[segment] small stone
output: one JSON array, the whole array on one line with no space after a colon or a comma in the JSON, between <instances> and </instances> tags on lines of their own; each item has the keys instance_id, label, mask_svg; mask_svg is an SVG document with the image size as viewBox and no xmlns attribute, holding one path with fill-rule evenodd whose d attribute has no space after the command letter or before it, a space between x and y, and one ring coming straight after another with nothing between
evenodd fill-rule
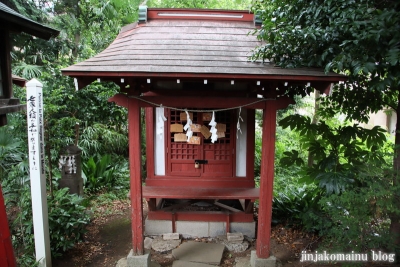
<instances>
[{"instance_id":1,"label":"small stone","mask_svg":"<svg viewBox=\"0 0 400 267\"><path fill-rule=\"evenodd\" d=\"M168 233L163 235L163 240L178 240L179 238L179 233Z\"/></svg>"},{"instance_id":2,"label":"small stone","mask_svg":"<svg viewBox=\"0 0 400 267\"><path fill-rule=\"evenodd\" d=\"M147 236L144 240L144 248L147 249L151 249L152 245L153 239L152 239L148 237Z\"/></svg>"},{"instance_id":3,"label":"small stone","mask_svg":"<svg viewBox=\"0 0 400 267\"><path fill-rule=\"evenodd\" d=\"M243 234L241 233L227 233L227 240L231 242L232 241L243 241L244 239Z\"/></svg>"},{"instance_id":4,"label":"small stone","mask_svg":"<svg viewBox=\"0 0 400 267\"><path fill-rule=\"evenodd\" d=\"M249 247L249 243L246 241L241 242L243 243L233 242L224 242L224 244L227 250L232 251L237 253L239 252L243 252Z\"/></svg>"}]
</instances>

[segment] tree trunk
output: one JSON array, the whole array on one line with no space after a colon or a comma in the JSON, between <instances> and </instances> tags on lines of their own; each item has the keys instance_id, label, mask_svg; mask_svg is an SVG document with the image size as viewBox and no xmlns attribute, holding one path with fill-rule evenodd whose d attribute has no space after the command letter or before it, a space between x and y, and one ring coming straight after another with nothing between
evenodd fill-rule
<instances>
[{"instance_id":1,"label":"tree trunk","mask_svg":"<svg viewBox=\"0 0 400 267\"><path fill-rule=\"evenodd\" d=\"M74 38L74 46L72 50L72 55L75 60L78 57L79 47L79 45L81 40L81 36L79 28L76 33L75 31ZM79 1L77 1L76 4L75 9L76 7L76 13L75 15L79 20L80 16L80 10Z\"/></svg>"},{"instance_id":2,"label":"tree trunk","mask_svg":"<svg viewBox=\"0 0 400 267\"><path fill-rule=\"evenodd\" d=\"M393 167L394 170L393 175L393 186L396 188L400 183L400 124L400 88L396 91L398 91L398 100L396 112L396 120L395 143L394 154ZM390 233L395 240L396 249L397 255L400 251L400 214L396 213L397 212L390 214L391 225L390 226ZM400 211L400 192L396 192L393 196L394 207L396 207L396 210Z\"/></svg>"},{"instance_id":3,"label":"tree trunk","mask_svg":"<svg viewBox=\"0 0 400 267\"><path fill-rule=\"evenodd\" d=\"M317 114L319 107L319 103L320 91L319 91L315 89L314 92L315 101L314 106L314 113L313 117L312 124L317 124L319 120L319 118ZM314 157L309 151L308 156L308 167L312 167L314 161Z\"/></svg>"}]
</instances>

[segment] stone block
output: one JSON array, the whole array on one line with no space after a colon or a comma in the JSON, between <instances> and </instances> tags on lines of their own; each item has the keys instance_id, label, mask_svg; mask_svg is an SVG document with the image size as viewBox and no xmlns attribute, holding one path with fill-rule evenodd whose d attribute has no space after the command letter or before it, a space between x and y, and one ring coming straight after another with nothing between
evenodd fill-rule
<instances>
[{"instance_id":1,"label":"stone block","mask_svg":"<svg viewBox=\"0 0 400 267\"><path fill-rule=\"evenodd\" d=\"M179 238L179 233L165 233L167 234L163 234L163 240L178 240Z\"/></svg>"},{"instance_id":2,"label":"stone block","mask_svg":"<svg viewBox=\"0 0 400 267\"><path fill-rule=\"evenodd\" d=\"M169 233L172 232L172 223L171 221L163 220L150 220L146 219L145 222L145 231L144 229L145 235L151 235L149 236L157 235L161 235L165 233Z\"/></svg>"},{"instance_id":3,"label":"stone block","mask_svg":"<svg viewBox=\"0 0 400 267\"><path fill-rule=\"evenodd\" d=\"M209 230L209 236L211 237L215 237L221 235L225 235L226 233L226 223L224 222L208 222Z\"/></svg>"},{"instance_id":4,"label":"stone block","mask_svg":"<svg viewBox=\"0 0 400 267\"><path fill-rule=\"evenodd\" d=\"M241 233L227 233L227 240L230 242L238 241L240 242L244 240L243 234Z\"/></svg>"},{"instance_id":5,"label":"stone block","mask_svg":"<svg viewBox=\"0 0 400 267\"><path fill-rule=\"evenodd\" d=\"M146 250L144 254L145 255L135 255L134 256L133 251L132 249L127 257L127 267L150 267L151 258L150 257L150 251Z\"/></svg>"},{"instance_id":6,"label":"stone block","mask_svg":"<svg viewBox=\"0 0 400 267\"><path fill-rule=\"evenodd\" d=\"M258 258L254 249L252 252L251 250L251 256L250 261L251 267L276 267L277 262L276 257L272 256L272 255L268 258L266 259Z\"/></svg>"},{"instance_id":7,"label":"stone block","mask_svg":"<svg viewBox=\"0 0 400 267\"><path fill-rule=\"evenodd\" d=\"M255 228L256 222L232 222L230 225L230 232L233 233L241 233L251 238L255 238Z\"/></svg>"},{"instance_id":8,"label":"stone block","mask_svg":"<svg viewBox=\"0 0 400 267\"><path fill-rule=\"evenodd\" d=\"M208 227L208 222L187 221L177 221L176 224L176 231L182 234L182 236L186 238L189 237L207 237L209 236Z\"/></svg>"}]
</instances>

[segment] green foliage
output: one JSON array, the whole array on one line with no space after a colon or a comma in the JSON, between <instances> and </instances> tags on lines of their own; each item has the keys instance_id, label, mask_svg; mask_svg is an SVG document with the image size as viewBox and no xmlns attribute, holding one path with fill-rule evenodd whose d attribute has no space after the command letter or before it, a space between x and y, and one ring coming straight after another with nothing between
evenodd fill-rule
<instances>
[{"instance_id":1,"label":"green foliage","mask_svg":"<svg viewBox=\"0 0 400 267\"><path fill-rule=\"evenodd\" d=\"M259 37L266 43L254 51L253 59L269 60L282 67L321 67L328 71L347 74L349 79L346 83L335 87L332 96L326 100L332 100L330 106L326 106L331 115L341 109L349 118L361 121L367 120L370 112L375 112L389 106L396 109L398 102L397 97L400 85L400 46L400 34L399 30L400 20L399 11L400 5L399 1L379 1L371 0L359 1L345 0L341 1L297 0L284 1L280 0L265 1L259 0L254 2L253 11L259 13L263 18L263 27L258 31ZM291 88L303 90L305 88Z\"/></svg>"},{"instance_id":2,"label":"green foliage","mask_svg":"<svg viewBox=\"0 0 400 267\"><path fill-rule=\"evenodd\" d=\"M20 169L23 167L21 163L23 160L22 142L20 141L11 134L6 127L1 127L0 130L0 183L3 179L3 174L9 170L15 165L19 164Z\"/></svg>"},{"instance_id":3,"label":"green foliage","mask_svg":"<svg viewBox=\"0 0 400 267\"><path fill-rule=\"evenodd\" d=\"M377 126L371 129L366 129L355 124L351 126L330 126L323 122L316 124L312 124L310 118L298 115L291 115L281 120L280 125L284 128L290 128L300 133L300 142L302 147L307 150L312 155L314 162L312 166L303 166L304 181L315 182L329 194L333 193L338 194L350 186L357 180L356 175L369 161L374 160L384 163L384 158L379 153L375 153L378 149L378 147L383 145L386 140L385 130ZM283 153L286 155L281 159L281 163L288 166L294 163L300 166L305 163L299 156L298 152L294 150Z\"/></svg>"},{"instance_id":4,"label":"green foliage","mask_svg":"<svg viewBox=\"0 0 400 267\"><path fill-rule=\"evenodd\" d=\"M302 214L309 211L310 209L315 208L319 198L319 191L316 187L312 187L304 184L302 185L297 184L294 182L290 182L282 191L278 191L274 193L273 204L273 223L285 223L291 225L297 225L302 224Z\"/></svg>"},{"instance_id":5,"label":"green foliage","mask_svg":"<svg viewBox=\"0 0 400 267\"><path fill-rule=\"evenodd\" d=\"M90 219L85 207L81 205L83 198L68 193L68 188L65 188L55 191L53 199L48 198L49 216L49 222L51 246L53 256L60 256L60 251L65 251L73 247L78 242L83 240L83 235L86 231L85 227L89 222Z\"/></svg>"},{"instance_id":6,"label":"green foliage","mask_svg":"<svg viewBox=\"0 0 400 267\"><path fill-rule=\"evenodd\" d=\"M121 178L117 179L116 171L123 173L124 169L128 171L127 164L121 163L117 164L111 155L108 154L101 156L98 154L90 158L82 164L82 173L86 188L89 192L94 193L102 189L111 189L115 186L121 186L125 185ZM119 181L119 184L116 182Z\"/></svg>"},{"instance_id":7,"label":"green foliage","mask_svg":"<svg viewBox=\"0 0 400 267\"><path fill-rule=\"evenodd\" d=\"M93 83L82 90L76 91L72 78L61 75L61 69L99 53L114 40L121 27L136 20L139 0L90 0L86 1L68 0L35 1L31 0L7 0L7 4L23 15L36 21L50 26L61 31L59 36L48 41L25 34L12 34L12 61L13 73L28 79L37 78L43 83L46 161L57 167L60 149L75 142L82 148L84 159L97 153L118 155L127 156L127 111L106 100L120 91L119 87L111 83ZM27 147L26 114L22 112L8 115L8 126L0 128L0 175L7 206L12 210L16 210L18 216L12 225L13 237L20 266L34 266L32 220L29 186L29 177L27 171ZM49 215L53 253L57 255L69 248L82 238L84 224L88 222L82 200L68 194L63 190L54 190L54 199L49 199ZM98 170L107 188L115 188L124 191L129 185L128 162L119 160L112 172L109 168L103 172ZM24 103L26 96L25 89L14 87L14 95ZM47 187L57 186L56 178L50 177ZM57 171L46 164L48 174L56 175ZM75 127L78 122L81 127L75 132ZM11 214L12 220L17 214Z\"/></svg>"},{"instance_id":8,"label":"green foliage","mask_svg":"<svg viewBox=\"0 0 400 267\"><path fill-rule=\"evenodd\" d=\"M61 252L73 247L77 242L82 241L86 225L89 221L89 216L85 210L86 208L81 204L82 198L68 193L68 187L54 192L54 198L48 197L50 241L51 252L54 257L59 256ZM34 255L34 239L30 187L26 185L20 189L18 203L18 212L14 221L11 226L12 238L19 262L23 261L20 266L32 266L25 263L31 261L30 256L25 255Z\"/></svg>"},{"instance_id":9,"label":"green foliage","mask_svg":"<svg viewBox=\"0 0 400 267\"><path fill-rule=\"evenodd\" d=\"M400 212L393 201L400 187L393 182L393 178L396 174L390 171L393 154L393 145L387 138L384 130L378 127L370 129L365 129L356 124L350 125L342 125L332 120L312 124L308 117L297 115L291 115L281 119L279 123L285 130L290 128L299 134L299 147L283 152L280 161L277 165L285 168L298 168L298 175L302 177L297 180L298 184L304 184L311 186L303 191L293 183L288 183L288 192L284 191L277 192L274 198L274 212L284 218L285 213L290 214L289 218L301 223L306 230L318 232L319 236L324 236L323 249L333 251L344 251L367 252L373 249L395 248L393 235L389 233L390 216L396 215ZM313 163L310 167L305 163L303 150L309 151L313 158Z\"/></svg>"},{"instance_id":10,"label":"green foliage","mask_svg":"<svg viewBox=\"0 0 400 267\"><path fill-rule=\"evenodd\" d=\"M78 145L82 150L82 155L86 158L93 154L102 153L113 153L121 155L127 155L128 139L126 132L124 133L120 133L109 127L103 124L93 124L95 125L85 127L82 132L79 139Z\"/></svg>"},{"instance_id":11,"label":"green foliage","mask_svg":"<svg viewBox=\"0 0 400 267\"><path fill-rule=\"evenodd\" d=\"M370 164L365 166L365 170L358 172L358 180L363 184L352 190L348 190L339 195L323 196L319 202L320 210L319 212L305 214L304 219L309 221L308 228L316 230L325 237L323 247L335 251L351 250L359 252L367 252L373 249L395 249L393 236L389 232L389 227L390 223L389 216L392 213L399 213L396 207L391 200L394 194L399 190L398 186L393 186L392 181L392 172L379 163L370 162Z\"/></svg>"}]
</instances>

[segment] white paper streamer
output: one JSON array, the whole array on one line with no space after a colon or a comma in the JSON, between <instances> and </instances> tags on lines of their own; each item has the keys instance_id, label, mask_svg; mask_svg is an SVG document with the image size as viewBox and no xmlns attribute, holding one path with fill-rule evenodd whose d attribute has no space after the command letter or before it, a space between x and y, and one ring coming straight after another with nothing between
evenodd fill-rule
<instances>
[{"instance_id":1,"label":"white paper streamer","mask_svg":"<svg viewBox=\"0 0 400 267\"><path fill-rule=\"evenodd\" d=\"M157 129L157 135L159 135L160 139L162 139L164 132L164 123L167 119L164 115L164 108L160 104L158 120L159 122Z\"/></svg>"},{"instance_id":2,"label":"white paper streamer","mask_svg":"<svg viewBox=\"0 0 400 267\"><path fill-rule=\"evenodd\" d=\"M187 138L187 142L189 142L191 137L193 136L193 133L191 129L192 121L188 112L188 111L185 110L187 117L187 122L185 126L184 125L184 130L187 131L186 134Z\"/></svg>"},{"instance_id":3,"label":"white paper streamer","mask_svg":"<svg viewBox=\"0 0 400 267\"><path fill-rule=\"evenodd\" d=\"M243 118L241 116L241 108L240 106L238 119L237 126L237 132L241 131L240 132L242 135L242 132L240 126L240 119L243 123ZM239 135L237 135L237 140L239 137Z\"/></svg>"},{"instance_id":4,"label":"white paper streamer","mask_svg":"<svg viewBox=\"0 0 400 267\"><path fill-rule=\"evenodd\" d=\"M211 142L213 143L218 140L217 130L216 128L217 122L215 122L215 112L213 111L212 119L211 120L209 124L211 127L210 131L212 135L211 136Z\"/></svg>"}]
</instances>

